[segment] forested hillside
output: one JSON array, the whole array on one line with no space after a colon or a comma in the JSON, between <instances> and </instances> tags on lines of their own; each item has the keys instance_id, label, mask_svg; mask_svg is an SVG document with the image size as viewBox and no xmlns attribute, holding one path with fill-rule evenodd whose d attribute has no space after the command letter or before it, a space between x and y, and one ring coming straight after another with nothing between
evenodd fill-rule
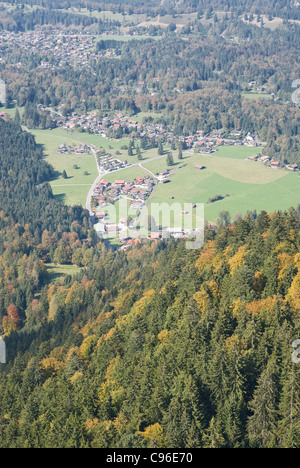
<instances>
[{"instance_id":1,"label":"forested hillside","mask_svg":"<svg viewBox=\"0 0 300 468\"><path fill-rule=\"evenodd\" d=\"M130 249L126 252L113 252L101 244L95 244L86 231L86 240L71 229L72 220L82 226L84 219L74 219L74 212L69 212L70 230L51 236L45 229L42 244L31 229L31 223L37 223L37 214L25 224L21 216L14 222L10 201L4 196L1 201L1 261L0 282L2 331L6 337L8 364L0 366L0 447L7 447L235 447L300 447L300 412L299 365L292 363L292 342L299 337L300 217L294 208L286 213L251 213L229 226L217 229L206 228L206 242L202 250L186 250L184 242L164 241ZM35 203L54 203L50 196L39 197L39 188L32 194L34 184L26 184L26 179L41 183L50 169L45 166L32 139L10 123L1 123L2 138L11 143L11 151L2 149L11 165L11 177L1 177L1 193L5 187L13 194L16 181L20 183L19 197L28 193L27 206L35 213ZM84 266L75 279L50 281L43 257L53 255L69 251L71 264L81 261ZM52 222L59 224L61 212L57 209ZM24 137L32 142L21 150ZM1 170L5 171L4 155ZM38 158L28 165L30 158Z\"/></svg>"},{"instance_id":2,"label":"forested hillside","mask_svg":"<svg viewBox=\"0 0 300 468\"><path fill-rule=\"evenodd\" d=\"M69 63L69 43L61 61L49 52L49 45L34 47L34 37L25 33L26 47L16 46L16 34L3 42L0 52L4 58L0 66L1 77L6 81L8 102L24 108L23 123L29 128L51 128L56 125L50 115L38 110L39 105L50 106L69 119L73 114L84 115L94 112L101 118L113 118L118 114L134 116L138 113L153 113L161 115L155 121L165 129L171 129L176 137L187 137L198 132L208 133L215 129L222 130L226 136L235 130L257 134L261 142L265 142L265 154L282 164L293 163L299 164L299 107L291 100L296 88L292 85L299 75L298 48L300 33L299 25L291 21L274 30L264 26L256 19L248 22L232 14L217 16L210 22L204 22L204 11L198 20L195 15L186 26L176 33L170 27L153 31L154 36L150 36L149 28L133 27L134 34L149 34L141 40L116 41L105 38L92 42L95 56L83 65ZM64 11L43 11L30 14L45 25L47 13L52 19L52 25L61 28L70 27L71 23L63 21ZM63 43L54 34L52 47L60 49ZM84 15L77 15L80 21L94 20ZM104 28L111 29L116 33L112 24L104 24ZM135 131L134 138L141 139L140 133ZM153 40L156 34L162 35L159 40ZM22 11L16 10L15 15L22 15Z\"/></svg>"},{"instance_id":3,"label":"forested hillside","mask_svg":"<svg viewBox=\"0 0 300 468\"><path fill-rule=\"evenodd\" d=\"M90 246L95 245L95 236L92 231L88 212L79 207L67 207L56 201L53 196L51 188L47 181L53 174L53 168L45 162L42 150L31 135L22 131L18 124L11 122L6 122L0 119L0 322L5 332L21 328L26 317L26 311L43 286L48 280L48 275L45 263L53 261L64 263L72 263L72 254L77 255L77 263L84 266L83 253L78 259L78 253Z\"/></svg>"},{"instance_id":4,"label":"forested hillside","mask_svg":"<svg viewBox=\"0 0 300 468\"><path fill-rule=\"evenodd\" d=\"M162 14L169 13L173 14L180 13L189 13L199 11L207 10L208 5L205 0L170 0L77 0L73 0L71 5L81 8L87 7L90 11L95 10L105 10L134 13L145 12L149 14ZM262 3L258 0L214 0L209 3L209 7L213 10L233 10L241 14L245 12L259 12L262 14L270 14L287 18L299 19L299 11L297 2L293 0L287 2L286 0L267 0ZM67 0L66 1L50 0L48 3L43 0L30 0L22 1L8 0L7 3L22 5L24 3L31 5L38 5L42 7L49 7L52 9L57 9L70 8L71 2Z\"/></svg>"}]
</instances>

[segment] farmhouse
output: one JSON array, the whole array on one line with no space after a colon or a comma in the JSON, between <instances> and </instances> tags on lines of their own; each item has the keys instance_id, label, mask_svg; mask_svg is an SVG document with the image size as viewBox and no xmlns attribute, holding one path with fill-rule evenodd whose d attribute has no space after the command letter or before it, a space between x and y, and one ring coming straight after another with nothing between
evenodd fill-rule
<instances>
[{"instance_id":1,"label":"farmhouse","mask_svg":"<svg viewBox=\"0 0 300 468\"><path fill-rule=\"evenodd\" d=\"M280 162L276 161L272 161L271 163L271 167L274 168L279 168L280 166Z\"/></svg>"},{"instance_id":2,"label":"farmhouse","mask_svg":"<svg viewBox=\"0 0 300 468\"><path fill-rule=\"evenodd\" d=\"M184 232L182 228L168 228L167 231L169 235L175 238L182 238L184 236Z\"/></svg>"},{"instance_id":3,"label":"farmhouse","mask_svg":"<svg viewBox=\"0 0 300 468\"><path fill-rule=\"evenodd\" d=\"M119 232L120 229L118 225L106 225L105 228L106 232L110 233L114 233Z\"/></svg>"},{"instance_id":4,"label":"farmhouse","mask_svg":"<svg viewBox=\"0 0 300 468\"><path fill-rule=\"evenodd\" d=\"M249 156L247 159L251 161L256 161L257 160L257 156L256 155L254 156Z\"/></svg>"},{"instance_id":5,"label":"farmhouse","mask_svg":"<svg viewBox=\"0 0 300 468\"><path fill-rule=\"evenodd\" d=\"M270 158L267 156L261 156L258 160L259 162L266 163L270 161Z\"/></svg>"},{"instance_id":6,"label":"farmhouse","mask_svg":"<svg viewBox=\"0 0 300 468\"><path fill-rule=\"evenodd\" d=\"M100 180L99 185L101 185L105 187L108 187L110 184L111 183L107 180Z\"/></svg>"},{"instance_id":7,"label":"farmhouse","mask_svg":"<svg viewBox=\"0 0 300 468\"><path fill-rule=\"evenodd\" d=\"M201 149L201 152L205 154L212 154L213 151L212 150L210 147L205 147Z\"/></svg>"},{"instance_id":8,"label":"farmhouse","mask_svg":"<svg viewBox=\"0 0 300 468\"><path fill-rule=\"evenodd\" d=\"M286 166L287 170L293 171L297 171L298 169L298 165L296 164L290 164L292 165L288 165Z\"/></svg>"},{"instance_id":9,"label":"farmhouse","mask_svg":"<svg viewBox=\"0 0 300 468\"><path fill-rule=\"evenodd\" d=\"M160 232L154 232L150 234L149 238L153 240L156 240L161 239L162 235L162 233Z\"/></svg>"},{"instance_id":10,"label":"farmhouse","mask_svg":"<svg viewBox=\"0 0 300 468\"><path fill-rule=\"evenodd\" d=\"M107 215L106 212L101 211L100 213L100 211L96 211L96 212L95 214L98 219L104 219L106 216Z\"/></svg>"}]
</instances>

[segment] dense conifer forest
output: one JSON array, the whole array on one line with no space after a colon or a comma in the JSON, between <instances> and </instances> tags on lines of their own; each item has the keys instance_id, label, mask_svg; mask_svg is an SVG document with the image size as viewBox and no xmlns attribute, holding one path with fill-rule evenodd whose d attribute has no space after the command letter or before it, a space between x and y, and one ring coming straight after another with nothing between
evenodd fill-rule
<instances>
[{"instance_id":1,"label":"dense conifer forest","mask_svg":"<svg viewBox=\"0 0 300 468\"><path fill-rule=\"evenodd\" d=\"M300 218L298 210L291 208L288 212L250 213L226 227L206 227L204 247L200 250L187 250L183 241L162 241L115 252L95 240L85 213L77 208L70 209L54 201L47 181L52 173L34 139L12 122L0 122L1 142L0 291L1 326L7 347L7 364L0 366L0 448L76 447L81 448L133 447L138 448L245 448L300 447L300 411L299 365L292 361L292 342L299 338ZM48 262L81 265L76 276L54 280L48 275Z\"/></svg>"}]
</instances>

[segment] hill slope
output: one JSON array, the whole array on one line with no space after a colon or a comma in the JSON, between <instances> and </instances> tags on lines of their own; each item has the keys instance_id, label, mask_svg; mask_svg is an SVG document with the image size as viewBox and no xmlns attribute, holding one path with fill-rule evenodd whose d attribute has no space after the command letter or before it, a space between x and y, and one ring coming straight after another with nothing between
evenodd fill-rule
<instances>
[{"instance_id":1,"label":"hill slope","mask_svg":"<svg viewBox=\"0 0 300 468\"><path fill-rule=\"evenodd\" d=\"M123 253L113 253L99 247L90 261L87 269L76 281L47 287L39 301L45 317L33 328L28 325L20 332L14 331L6 338L10 363L0 370L1 446L56 447L290 447L299 447L299 367L292 362L292 342L299 337L299 217L294 210L284 214L260 214L255 221L250 216L216 233L207 230L207 241L202 251L187 251L183 243L172 243L146 246Z\"/></svg>"}]
</instances>

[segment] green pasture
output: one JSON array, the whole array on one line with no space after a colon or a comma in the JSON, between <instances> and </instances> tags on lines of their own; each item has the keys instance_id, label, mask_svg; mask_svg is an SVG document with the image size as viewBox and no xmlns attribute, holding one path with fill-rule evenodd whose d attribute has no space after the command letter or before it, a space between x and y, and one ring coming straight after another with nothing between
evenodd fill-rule
<instances>
[{"instance_id":1,"label":"green pasture","mask_svg":"<svg viewBox=\"0 0 300 468\"><path fill-rule=\"evenodd\" d=\"M49 280L50 282L54 282L58 281L66 276L73 276L81 271L81 268L76 266L77 265L63 265L51 263L47 264L44 265L46 266L49 276Z\"/></svg>"},{"instance_id":2,"label":"green pasture","mask_svg":"<svg viewBox=\"0 0 300 468\"><path fill-rule=\"evenodd\" d=\"M219 148L217 152L210 156L185 152L182 160L178 159L177 151L173 152L175 174L171 178L169 184L158 184L152 199L152 203L182 204L187 203L196 204L203 203L205 207L205 218L211 222L215 222L221 210L228 210L233 217L239 213L243 214L249 210L268 211L285 210L300 203L300 180L297 173L290 173L283 169L273 169L265 166L261 163L247 160L248 157L262 151L262 148L253 148L241 146L224 146ZM38 144L42 145L48 162L52 164L56 171L56 177L51 183L53 193L59 201L70 205L79 204L85 206L87 195L98 174L94 155L58 154L57 149L62 142L73 145L83 142L104 148L114 156L117 150L122 154L115 157L137 164L137 155L130 157L126 150L121 150L121 146L129 142L129 139L115 140L109 140L103 137L76 132L71 133L60 129L50 131L38 130L32 131ZM168 168L166 158L158 158L157 149L142 151L143 159L142 164L144 168L156 174ZM132 180L147 173L138 165L104 176L111 182L118 180ZM223 199L213 203L208 203L209 198L215 195L222 195ZM62 179L63 169L67 172L68 179ZM195 165L205 166L204 170L195 169ZM80 169L74 169L75 163ZM174 224L180 221L175 219ZM149 161L152 157L156 160Z\"/></svg>"},{"instance_id":3,"label":"green pasture","mask_svg":"<svg viewBox=\"0 0 300 468\"><path fill-rule=\"evenodd\" d=\"M64 142L68 145L74 146L79 144L79 140L69 135L62 130L57 129L52 131L36 130L30 131L35 137L38 144L42 145L45 155L45 160L53 166L56 172L55 179L50 182L54 194L57 199L65 204L74 205L80 204L85 207L87 195L91 186L94 182L98 175L95 157L93 154L76 155L77 154L59 154L57 151L61 143ZM61 176L65 169L68 177L66 180ZM73 168L76 165L78 169Z\"/></svg>"},{"instance_id":4,"label":"green pasture","mask_svg":"<svg viewBox=\"0 0 300 468\"><path fill-rule=\"evenodd\" d=\"M170 178L171 182L167 184L159 184L151 203L166 203L170 205L176 202L196 204L202 202L205 206L205 218L212 223L217 220L220 211L227 210L233 217L239 213L243 214L250 210L265 210L269 212L287 209L292 206L296 206L300 201L300 180L298 174L288 172L283 169L279 170L266 167L257 162L211 156L186 156L183 161L177 162L177 172ZM160 160L155 163L144 163L144 166L151 170L163 170L166 166L165 160ZM225 197L221 200L213 203L208 203L209 198L215 195L220 195ZM204 170L195 169L195 164L205 166Z\"/></svg>"}]
</instances>

